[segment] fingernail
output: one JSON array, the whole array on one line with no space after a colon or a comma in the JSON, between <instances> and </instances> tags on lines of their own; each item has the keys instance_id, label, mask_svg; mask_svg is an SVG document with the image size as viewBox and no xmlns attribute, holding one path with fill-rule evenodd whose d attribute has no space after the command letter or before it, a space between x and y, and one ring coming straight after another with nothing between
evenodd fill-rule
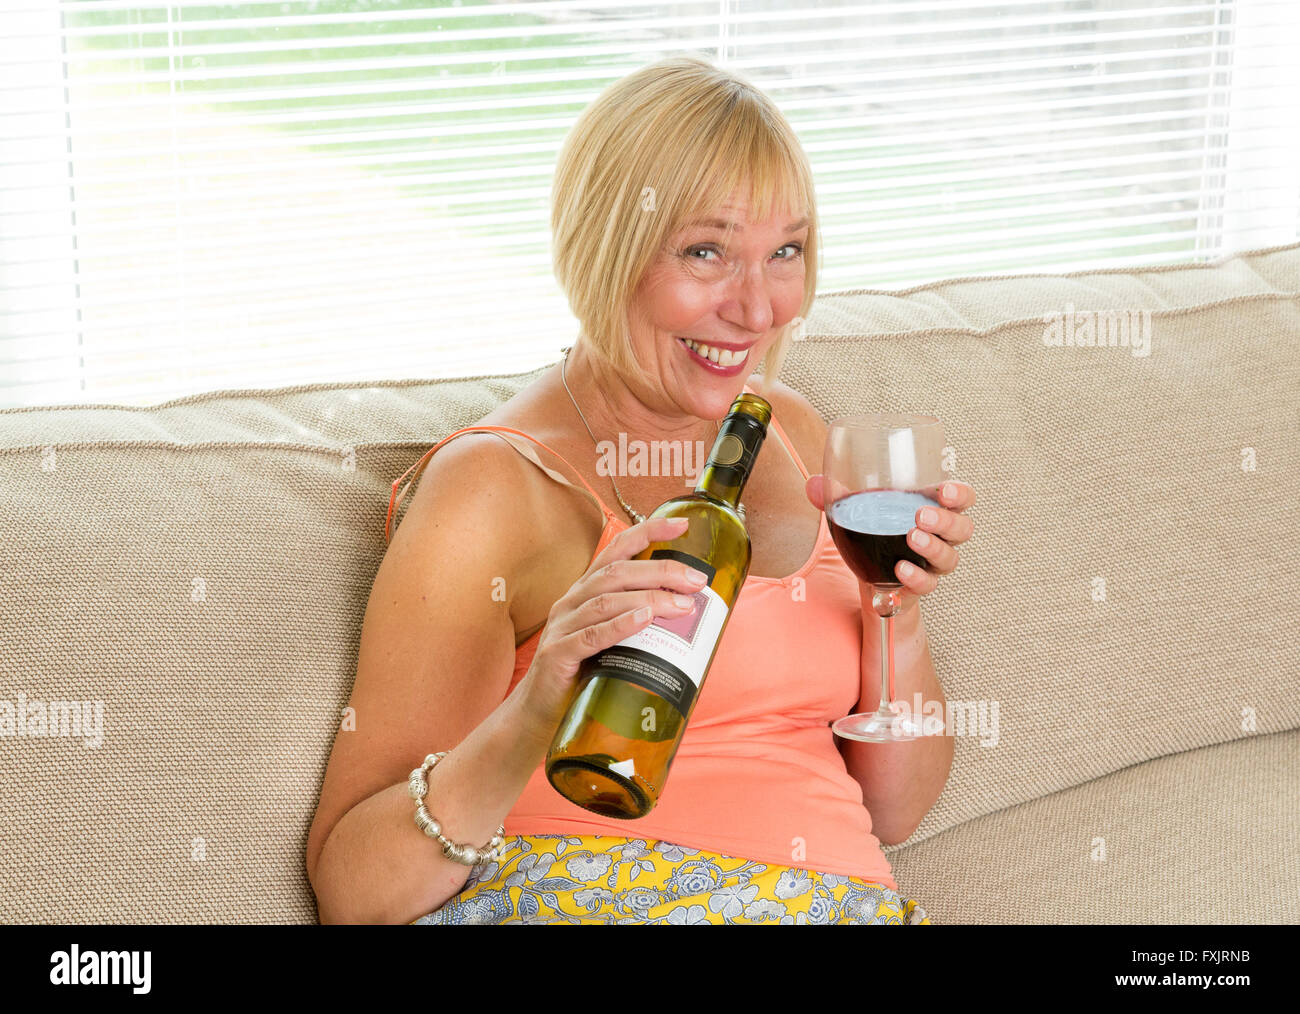
<instances>
[{"instance_id":1,"label":"fingernail","mask_svg":"<svg viewBox=\"0 0 1300 1014\"><path fill-rule=\"evenodd\" d=\"M932 508L926 508L921 510L920 520L923 524L932 525L937 522L937 514Z\"/></svg>"},{"instance_id":2,"label":"fingernail","mask_svg":"<svg viewBox=\"0 0 1300 1014\"><path fill-rule=\"evenodd\" d=\"M908 562L902 561L899 565L899 571L902 576L907 577L912 576L916 568Z\"/></svg>"},{"instance_id":3,"label":"fingernail","mask_svg":"<svg viewBox=\"0 0 1300 1014\"><path fill-rule=\"evenodd\" d=\"M920 548L926 547L930 541L930 536L919 529L913 529L913 544Z\"/></svg>"},{"instance_id":4,"label":"fingernail","mask_svg":"<svg viewBox=\"0 0 1300 1014\"><path fill-rule=\"evenodd\" d=\"M678 594L674 594L673 598L674 604L680 608L687 608L692 607L694 603L694 599L689 596Z\"/></svg>"},{"instance_id":5,"label":"fingernail","mask_svg":"<svg viewBox=\"0 0 1300 1014\"><path fill-rule=\"evenodd\" d=\"M706 574L691 567L687 576L688 580L693 583L701 585L707 583L708 579Z\"/></svg>"},{"instance_id":6,"label":"fingernail","mask_svg":"<svg viewBox=\"0 0 1300 1014\"><path fill-rule=\"evenodd\" d=\"M946 484L943 489L944 498L948 500L953 500L957 498L957 492L955 487L951 484Z\"/></svg>"}]
</instances>

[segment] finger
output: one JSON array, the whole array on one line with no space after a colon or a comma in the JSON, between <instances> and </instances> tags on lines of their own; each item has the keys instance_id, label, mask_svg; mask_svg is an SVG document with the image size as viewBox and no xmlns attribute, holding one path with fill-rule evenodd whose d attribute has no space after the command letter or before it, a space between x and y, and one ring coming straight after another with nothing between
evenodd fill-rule
<instances>
[{"instance_id":1,"label":"finger","mask_svg":"<svg viewBox=\"0 0 1300 1014\"><path fill-rule=\"evenodd\" d=\"M824 489L823 476L819 474L809 476L806 482L805 492L809 500L816 508L820 510L824 509Z\"/></svg>"},{"instance_id":2,"label":"finger","mask_svg":"<svg viewBox=\"0 0 1300 1014\"><path fill-rule=\"evenodd\" d=\"M563 638L577 635L584 646L591 647L590 638L609 630L621 622L626 624L632 613L649 608L645 623L656 617L679 618L692 612L698 605L696 591L682 592L656 586L627 589L620 587L592 593L589 586L578 583L570 590L570 594L553 606L547 625L553 636Z\"/></svg>"},{"instance_id":3,"label":"finger","mask_svg":"<svg viewBox=\"0 0 1300 1014\"><path fill-rule=\"evenodd\" d=\"M919 596L930 594L938 584L938 577L912 565L906 559L897 563L895 573L898 578L908 590Z\"/></svg>"},{"instance_id":4,"label":"finger","mask_svg":"<svg viewBox=\"0 0 1300 1014\"><path fill-rule=\"evenodd\" d=\"M651 617L680 617L694 610L697 605L694 595L686 595L662 589L639 589L601 593L587 600L574 614L573 629L595 626L623 615L647 608L651 609Z\"/></svg>"},{"instance_id":5,"label":"finger","mask_svg":"<svg viewBox=\"0 0 1300 1014\"><path fill-rule=\"evenodd\" d=\"M668 587L691 595L708 583L708 575L682 562L663 558L654 561L634 560L653 542L670 541L683 535L689 527L689 520L684 518L650 518L629 528L614 538L602 553L592 560L587 576L590 583L583 588L586 593L634 588Z\"/></svg>"},{"instance_id":6,"label":"finger","mask_svg":"<svg viewBox=\"0 0 1300 1014\"><path fill-rule=\"evenodd\" d=\"M958 561L957 551L945 541L937 536L929 534L918 528L914 528L908 534L907 541L910 548L926 559L930 571L941 575L950 573L956 568Z\"/></svg>"},{"instance_id":7,"label":"finger","mask_svg":"<svg viewBox=\"0 0 1300 1014\"><path fill-rule=\"evenodd\" d=\"M603 550L592 559L585 574L569 588L565 595L553 603L548 622L551 627L566 635L574 629L573 614L591 597L593 579L598 580L604 592L611 589L609 566L620 561L628 561L656 541L669 541L683 534L688 526L688 519L658 517L636 524L617 534ZM683 573L690 569L681 565L677 575L669 576L669 569L665 568L662 575L665 584L676 585L681 583Z\"/></svg>"},{"instance_id":8,"label":"finger","mask_svg":"<svg viewBox=\"0 0 1300 1014\"><path fill-rule=\"evenodd\" d=\"M668 541L683 535L689 526L688 518L649 518L645 521L638 523L617 534L603 550L591 562L590 568L595 569L619 559L630 559L647 548L653 542Z\"/></svg>"},{"instance_id":9,"label":"finger","mask_svg":"<svg viewBox=\"0 0 1300 1014\"><path fill-rule=\"evenodd\" d=\"M943 483L939 491L939 501L941 505L953 511L965 511L975 504L975 493L971 485L955 480L948 480Z\"/></svg>"},{"instance_id":10,"label":"finger","mask_svg":"<svg viewBox=\"0 0 1300 1014\"><path fill-rule=\"evenodd\" d=\"M666 558L652 560L615 560L589 573L582 587L582 594L588 598L596 594L617 591L664 588L691 595L707 585L707 575L686 563Z\"/></svg>"},{"instance_id":11,"label":"finger","mask_svg":"<svg viewBox=\"0 0 1300 1014\"><path fill-rule=\"evenodd\" d=\"M557 632L556 658L575 659L580 661L616 644L649 625L657 612L652 605L639 604L604 620L578 626L574 630L562 634Z\"/></svg>"},{"instance_id":12,"label":"finger","mask_svg":"<svg viewBox=\"0 0 1300 1014\"><path fill-rule=\"evenodd\" d=\"M969 539L973 531L973 521L968 517L942 508L922 507L915 513L914 520L917 527L942 539L951 545L960 545Z\"/></svg>"}]
</instances>

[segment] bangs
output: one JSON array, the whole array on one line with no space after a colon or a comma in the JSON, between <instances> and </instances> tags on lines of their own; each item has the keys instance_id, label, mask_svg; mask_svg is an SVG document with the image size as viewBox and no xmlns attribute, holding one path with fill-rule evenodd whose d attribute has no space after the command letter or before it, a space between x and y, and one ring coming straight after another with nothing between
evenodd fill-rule
<instances>
[{"instance_id":1,"label":"bangs","mask_svg":"<svg viewBox=\"0 0 1300 1014\"><path fill-rule=\"evenodd\" d=\"M757 222L767 221L779 209L789 209L795 219L811 214L814 203L804 184L807 175L802 169L802 153L789 151L782 142L781 134L768 124L762 108L742 93L735 104L715 126L711 141L683 164L699 166L695 179L683 188L684 220L695 219L717 210L736 198L747 203L750 220Z\"/></svg>"}]
</instances>

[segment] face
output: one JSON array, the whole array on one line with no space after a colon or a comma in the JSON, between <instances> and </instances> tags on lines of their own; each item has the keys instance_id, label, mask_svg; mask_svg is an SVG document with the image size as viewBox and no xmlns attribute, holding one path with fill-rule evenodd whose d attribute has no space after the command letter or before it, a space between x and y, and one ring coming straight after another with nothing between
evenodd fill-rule
<instances>
[{"instance_id":1,"label":"face","mask_svg":"<svg viewBox=\"0 0 1300 1014\"><path fill-rule=\"evenodd\" d=\"M702 418L721 418L784 327L798 312L804 298L805 270L803 254L809 231L801 214L778 208L768 221L751 222L745 204L732 201L701 218L735 222L737 227L728 238L724 227L703 221L688 225L672 237L637 289L630 315L633 352L648 381L683 412Z\"/></svg>"}]
</instances>

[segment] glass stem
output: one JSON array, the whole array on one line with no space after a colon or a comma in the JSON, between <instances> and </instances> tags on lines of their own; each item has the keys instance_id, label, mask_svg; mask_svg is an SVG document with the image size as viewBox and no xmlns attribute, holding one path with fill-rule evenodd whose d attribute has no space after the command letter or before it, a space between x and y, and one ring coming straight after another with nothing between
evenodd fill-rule
<instances>
[{"instance_id":1,"label":"glass stem","mask_svg":"<svg viewBox=\"0 0 1300 1014\"><path fill-rule=\"evenodd\" d=\"M880 617L881 626L880 635L881 661L880 665L881 677L881 709L886 708L886 702L892 704L894 697L894 670L893 615Z\"/></svg>"}]
</instances>

